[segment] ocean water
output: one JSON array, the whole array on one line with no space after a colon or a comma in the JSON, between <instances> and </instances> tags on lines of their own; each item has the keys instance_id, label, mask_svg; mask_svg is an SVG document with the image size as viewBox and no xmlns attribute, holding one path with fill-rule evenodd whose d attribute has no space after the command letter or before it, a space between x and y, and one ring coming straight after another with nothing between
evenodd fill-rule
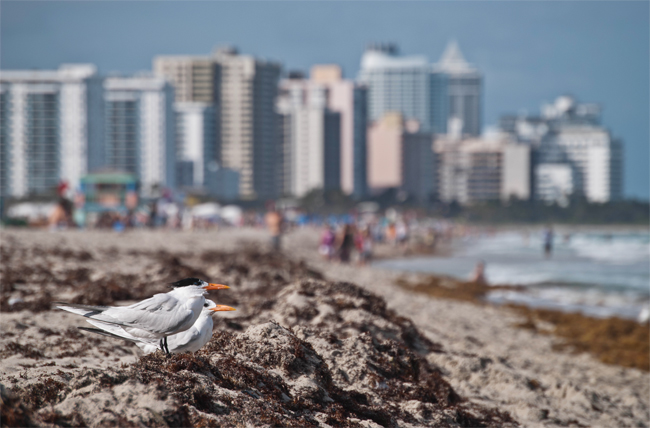
<instances>
[{"instance_id":1,"label":"ocean water","mask_svg":"<svg viewBox=\"0 0 650 428\"><path fill-rule=\"evenodd\" d=\"M620 316L625 318L638 319L643 312L647 313L650 303L650 234L646 232L606 232L600 231L566 234L556 233L551 257L546 258L543 253L543 240L541 232L533 233L512 231L468 238L456 244L457 249L451 257L425 257L380 261L373 265L387 269L441 274L465 280L469 278L479 260L485 263L485 277L490 284L525 285L525 291L496 290L488 295L487 299L496 303L519 303L531 306L579 312L598 317Z\"/></svg>"}]
</instances>

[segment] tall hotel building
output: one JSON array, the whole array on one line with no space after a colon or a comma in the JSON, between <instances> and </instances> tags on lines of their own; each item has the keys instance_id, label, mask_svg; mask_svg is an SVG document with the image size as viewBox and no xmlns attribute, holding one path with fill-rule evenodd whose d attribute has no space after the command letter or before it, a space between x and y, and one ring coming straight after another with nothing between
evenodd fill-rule
<instances>
[{"instance_id":1,"label":"tall hotel building","mask_svg":"<svg viewBox=\"0 0 650 428\"><path fill-rule=\"evenodd\" d=\"M104 165L110 168L129 172L134 174L139 178L142 195L153 196L160 187L174 188L176 184L175 179L175 126L173 106L174 91L172 87L165 79L144 75L133 77L112 77L105 79L104 85L105 91L105 160Z\"/></svg>"},{"instance_id":2,"label":"tall hotel building","mask_svg":"<svg viewBox=\"0 0 650 428\"><path fill-rule=\"evenodd\" d=\"M436 133L443 134L447 132L447 125L451 118L460 119L462 123L462 135L477 136L481 134L481 110L482 88L482 77L479 71L468 63L464 58L456 41L451 41L448 45L439 62L434 65L431 77L432 115L433 127Z\"/></svg>"},{"instance_id":3,"label":"tall hotel building","mask_svg":"<svg viewBox=\"0 0 650 428\"><path fill-rule=\"evenodd\" d=\"M153 61L153 70L155 75L165 77L175 88L175 102L198 102L212 104L218 102L220 85L220 72L219 67L209 56L156 56Z\"/></svg>"},{"instance_id":4,"label":"tall hotel building","mask_svg":"<svg viewBox=\"0 0 650 428\"><path fill-rule=\"evenodd\" d=\"M405 121L402 115L397 112L385 114L380 120L373 122L368 131L368 156L369 186L373 191L377 192L390 188L396 188L404 191L410 196L421 202L427 202L436 189L435 167L435 159L432 147L433 143L433 134L420 132L419 123L415 120Z\"/></svg>"},{"instance_id":5,"label":"tall hotel building","mask_svg":"<svg viewBox=\"0 0 650 428\"><path fill-rule=\"evenodd\" d=\"M163 56L155 58L153 66L156 75L163 76L173 84L177 91L176 102L199 102L212 104L214 113L215 158L221 167L237 171L239 175L239 194L244 199L272 198L278 195L281 186L278 181L281 145L278 136L278 119L275 110L275 101L281 68L279 63L261 60L248 55L240 55L234 47L218 48L212 56Z\"/></svg>"},{"instance_id":6,"label":"tall hotel building","mask_svg":"<svg viewBox=\"0 0 650 428\"><path fill-rule=\"evenodd\" d=\"M283 121L283 136L284 140L283 161L284 167L282 177L284 193L300 197L315 189L331 190L340 188L341 166L341 114L330 110L327 105L328 91L326 86L305 79L300 76L292 76L280 82L280 94L277 107Z\"/></svg>"},{"instance_id":7,"label":"tall hotel building","mask_svg":"<svg viewBox=\"0 0 650 428\"><path fill-rule=\"evenodd\" d=\"M176 118L176 182L179 187L195 192L206 193L222 199L231 200L237 199L239 194L238 173L230 169L221 167L217 161L216 150L214 143L215 122L214 105L200 102L175 102L174 107Z\"/></svg>"},{"instance_id":8,"label":"tall hotel building","mask_svg":"<svg viewBox=\"0 0 650 428\"><path fill-rule=\"evenodd\" d=\"M221 136L220 159L222 166L239 172L240 197L247 199L265 199L279 196L281 187L279 169L281 165L281 142L279 136L279 120L275 107L281 68L279 63L259 59L249 55L240 55L234 47L223 47L216 50L213 57L221 69L220 104L221 113L220 130Z\"/></svg>"},{"instance_id":9,"label":"tall hotel building","mask_svg":"<svg viewBox=\"0 0 650 428\"><path fill-rule=\"evenodd\" d=\"M0 75L0 188L2 196L22 197L53 192L60 181L66 181L73 189L79 186L81 176L101 166L104 160L103 101L102 79L98 75L95 65L85 64L61 65L58 70L29 71L3 70Z\"/></svg>"},{"instance_id":10,"label":"tall hotel building","mask_svg":"<svg viewBox=\"0 0 650 428\"><path fill-rule=\"evenodd\" d=\"M367 180L367 123L368 119L367 90L365 86L343 78L341 68L337 65L331 64L327 65L317 65L311 68L310 80L325 87L327 91L327 108L340 114L340 169L341 173L340 184L343 192L357 198L361 198L367 195L368 191Z\"/></svg>"},{"instance_id":11,"label":"tall hotel building","mask_svg":"<svg viewBox=\"0 0 650 428\"><path fill-rule=\"evenodd\" d=\"M357 80L368 87L368 121L376 121L382 118L385 113L394 112L399 112L408 120L414 119L418 121L423 132L431 132L433 128L431 112L431 67L425 56L399 56L397 48L394 44L369 45L361 58L361 68Z\"/></svg>"},{"instance_id":12,"label":"tall hotel building","mask_svg":"<svg viewBox=\"0 0 650 428\"><path fill-rule=\"evenodd\" d=\"M221 83L220 68L210 56L156 56L153 61L153 70L155 75L166 78L174 87L176 103L189 105L185 103L200 103L205 106L209 106L213 116L211 120L206 119L207 123L214 128L210 131L212 140L204 142L214 147L205 149L211 151L213 157L205 161L219 161L220 149L220 134L219 130L220 118L220 87ZM179 111L186 111L186 107L180 107Z\"/></svg>"}]
</instances>

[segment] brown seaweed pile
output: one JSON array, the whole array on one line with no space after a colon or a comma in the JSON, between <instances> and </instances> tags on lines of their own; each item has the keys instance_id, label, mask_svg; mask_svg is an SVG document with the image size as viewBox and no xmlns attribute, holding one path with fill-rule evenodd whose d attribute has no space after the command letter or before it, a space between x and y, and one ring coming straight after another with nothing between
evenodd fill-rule
<instances>
[{"instance_id":1,"label":"brown seaweed pile","mask_svg":"<svg viewBox=\"0 0 650 428\"><path fill-rule=\"evenodd\" d=\"M544 334L551 333L563 339L563 343L557 344L556 349L578 353L589 352L605 363L640 369L650 371L650 323L641 324L634 321L615 317L604 319L593 318L582 314L540 309L533 309L526 306L512 304L507 306L514 309L527 318L516 326L538 331ZM397 284L407 289L427 295L482 304L487 293L497 289L518 289L513 286L489 286L477 283L460 281L449 278L431 276L421 282L413 283L403 280L398 281ZM548 330L539 326L545 323L552 325L552 329Z\"/></svg>"},{"instance_id":2,"label":"brown seaweed pile","mask_svg":"<svg viewBox=\"0 0 650 428\"><path fill-rule=\"evenodd\" d=\"M15 314L0 338L2 358L22 358L24 370L17 375L3 375L2 416L2 426L377 426L512 426L517 424L507 413L477 405L462 398L425 357L431 353L445 353L441 346L426 339L410 321L387 309L385 300L351 283L326 281L319 272L277 254L249 250L232 253L211 251L199 254L109 250L90 253L22 247L15 241L0 247L3 259L0 301L3 310ZM90 304L106 304L143 298L167 290L166 283L189 275L229 284L232 289L210 296L220 303L238 307L233 317L215 317L215 332L211 341L200 352L166 357L159 353L139 358L134 364L119 363L135 348L126 342L91 336L55 322L68 316L44 304L58 299ZM79 359L95 357L117 362L111 367L100 369L85 366ZM20 313L39 313L35 324L23 324ZM36 322L49 320L45 327Z\"/></svg>"}]
</instances>

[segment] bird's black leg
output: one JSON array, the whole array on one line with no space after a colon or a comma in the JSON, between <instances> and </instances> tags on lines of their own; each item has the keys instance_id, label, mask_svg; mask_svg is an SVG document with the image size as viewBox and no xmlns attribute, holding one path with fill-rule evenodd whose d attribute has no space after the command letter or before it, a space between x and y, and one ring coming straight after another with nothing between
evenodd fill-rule
<instances>
[{"instance_id":1,"label":"bird's black leg","mask_svg":"<svg viewBox=\"0 0 650 428\"><path fill-rule=\"evenodd\" d=\"M160 341L159 345L161 350L161 351L165 352L164 346L163 343L163 338L161 338Z\"/></svg>"},{"instance_id":2,"label":"bird's black leg","mask_svg":"<svg viewBox=\"0 0 650 428\"><path fill-rule=\"evenodd\" d=\"M169 350L167 340L167 336L165 336L163 340L164 340L165 352L166 350L167 355L171 355L170 351Z\"/></svg>"}]
</instances>

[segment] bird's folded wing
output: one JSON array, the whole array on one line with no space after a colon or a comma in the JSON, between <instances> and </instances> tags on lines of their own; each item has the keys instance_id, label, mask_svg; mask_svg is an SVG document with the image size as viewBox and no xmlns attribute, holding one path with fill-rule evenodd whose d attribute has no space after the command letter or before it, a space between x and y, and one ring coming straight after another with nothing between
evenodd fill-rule
<instances>
[{"instance_id":1,"label":"bird's folded wing","mask_svg":"<svg viewBox=\"0 0 650 428\"><path fill-rule=\"evenodd\" d=\"M188 344L199 339L201 335L201 332L193 326L189 329L179 333L169 336L168 337L168 343L170 348L179 349L184 347Z\"/></svg>"},{"instance_id":2,"label":"bird's folded wing","mask_svg":"<svg viewBox=\"0 0 650 428\"><path fill-rule=\"evenodd\" d=\"M154 336L147 332L142 330L135 332L133 328L128 332L121 326L91 319L86 320L86 321L97 328L110 333L115 336L136 342L157 343L157 337Z\"/></svg>"},{"instance_id":3,"label":"bird's folded wing","mask_svg":"<svg viewBox=\"0 0 650 428\"><path fill-rule=\"evenodd\" d=\"M179 300L165 293L160 293L153 296L149 298L129 306L123 308L152 312L168 312L179 306Z\"/></svg>"}]
</instances>

